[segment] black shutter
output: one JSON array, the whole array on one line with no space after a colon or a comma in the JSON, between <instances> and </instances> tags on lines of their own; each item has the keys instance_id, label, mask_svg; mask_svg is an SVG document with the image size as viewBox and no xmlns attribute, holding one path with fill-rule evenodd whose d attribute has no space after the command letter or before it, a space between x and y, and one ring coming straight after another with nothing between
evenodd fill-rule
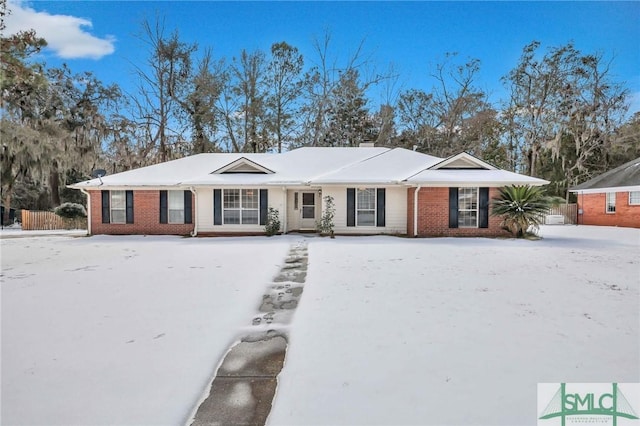
<instances>
[{"instance_id":1,"label":"black shutter","mask_svg":"<svg viewBox=\"0 0 640 426\"><path fill-rule=\"evenodd\" d=\"M167 224L168 222L168 191L164 190L162 190L158 192L160 196L159 201L160 205L159 206L159 210L160 214L159 221L162 224Z\"/></svg>"},{"instance_id":2,"label":"black shutter","mask_svg":"<svg viewBox=\"0 0 640 426\"><path fill-rule=\"evenodd\" d=\"M385 188L378 188L376 196L377 210L376 227L385 227Z\"/></svg>"},{"instance_id":3,"label":"black shutter","mask_svg":"<svg viewBox=\"0 0 640 426\"><path fill-rule=\"evenodd\" d=\"M214 225L222 225L222 189L213 189L213 199L214 221Z\"/></svg>"},{"instance_id":4,"label":"black shutter","mask_svg":"<svg viewBox=\"0 0 640 426\"><path fill-rule=\"evenodd\" d=\"M110 191L106 190L102 190L101 192L102 204L102 223L110 223Z\"/></svg>"},{"instance_id":5,"label":"black shutter","mask_svg":"<svg viewBox=\"0 0 640 426\"><path fill-rule=\"evenodd\" d=\"M268 189L260 189L259 196L260 209L259 216L259 225L265 225L267 221L268 211Z\"/></svg>"},{"instance_id":6,"label":"black shutter","mask_svg":"<svg viewBox=\"0 0 640 426\"><path fill-rule=\"evenodd\" d=\"M187 224L191 224L192 222L192 192L189 190L185 190L184 193L184 223Z\"/></svg>"},{"instance_id":7,"label":"black shutter","mask_svg":"<svg viewBox=\"0 0 640 426\"><path fill-rule=\"evenodd\" d=\"M126 193L126 223L129 224L133 224L134 222L134 212L133 195L133 191L131 190L127 190Z\"/></svg>"},{"instance_id":8,"label":"black shutter","mask_svg":"<svg viewBox=\"0 0 640 426\"><path fill-rule=\"evenodd\" d=\"M458 187L449 187L449 228L458 228Z\"/></svg>"},{"instance_id":9,"label":"black shutter","mask_svg":"<svg viewBox=\"0 0 640 426\"><path fill-rule=\"evenodd\" d=\"M351 227L355 226L355 218L356 214L355 207L355 188L347 188L347 227Z\"/></svg>"},{"instance_id":10,"label":"black shutter","mask_svg":"<svg viewBox=\"0 0 640 426\"><path fill-rule=\"evenodd\" d=\"M479 190L479 228L488 228L489 222L489 187L480 187Z\"/></svg>"}]
</instances>

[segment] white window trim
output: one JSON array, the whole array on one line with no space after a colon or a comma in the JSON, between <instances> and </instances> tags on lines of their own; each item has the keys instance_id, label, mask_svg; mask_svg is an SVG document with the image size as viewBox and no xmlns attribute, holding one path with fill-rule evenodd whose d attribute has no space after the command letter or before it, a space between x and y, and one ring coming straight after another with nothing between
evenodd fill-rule
<instances>
[{"instance_id":1,"label":"white window trim","mask_svg":"<svg viewBox=\"0 0 640 426\"><path fill-rule=\"evenodd\" d=\"M356 227L375 227L377 222L377 188L356 188L355 199L355 211ZM374 203L373 201L374 209L363 209L359 208L358 196L358 192L365 190L373 190ZM373 211L373 224L362 225L357 222L359 222L358 218L359 218L358 211L366 211L368 212Z\"/></svg>"},{"instance_id":2,"label":"white window trim","mask_svg":"<svg viewBox=\"0 0 640 426\"><path fill-rule=\"evenodd\" d=\"M167 193L167 222L170 224L184 224L185 213L184 202L184 191L178 190L168 190ZM181 202L181 208L179 209L176 208L172 209L171 206L171 196L172 192L173 194L179 193L180 198ZM171 212L174 211L182 211L182 221L172 221L171 218L172 217Z\"/></svg>"},{"instance_id":3,"label":"white window trim","mask_svg":"<svg viewBox=\"0 0 640 426\"><path fill-rule=\"evenodd\" d=\"M122 190L113 190L109 192L110 200L109 206L110 212L110 223L115 224L126 224L127 217L126 214L126 191ZM121 193L123 197L124 205L122 208L114 208L113 195L116 193ZM120 211L124 212L122 221L115 221L113 213L115 211Z\"/></svg>"},{"instance_id":4,"label":"white window trim","mask_svg":"<svg viewBox=\"0 0 640 426\"><path fill-rule=\"evenodd\" d=\"M458 187L458 221L460 217L460 212L471 212L476 211L475 218L475 225L460 225L460 222L458 222L458 228L467 228L471 229L479 227L479 193L480 195L479 187ZM466 189L475 189L476 193L476 209L462 209L460 206L460 192Z\"/></svg>"},{"instance_id":5,"label":"white window trim","mask_svg":"<svg viewBox=\"0 0 640 426\"><path fill-rule=\"evenodd\" d=\"M629 191L628 195L629 195L628 203L631 207L632 206L640 205L640 191ZM635 194L633 193L637 194L637 202L632 202L632 194Z\"/></svg>"},{"instance_id":6,"label":"white window trim","mask_svg":"<svg viewBox=\"0 0 640 426\"><path fill-rule=\"evenodd\" d=\"M608 214L615 214L616 212L616 193L614 192L607 192L605 196L605 213ZM610 205L614 209L610 210Z\"/></svg>"},{"instance_id":7,"label":"white window trim","mask_svg":"<svg viewBox=\"0 0 640 426\"><path fill-rule=\"evenodd\" d=\"M222 190L222 224L226 226L258 226L260 221L260 190L257 188L229 188ZM257 193L258 204L257 208L247 208L243 207L243 191L256 191ZM225 195L226 191L235 191L239 191L239 207L225 208ZM239 223L225 223L225 211L239 211ZM243 223L243 213L249 211L257 211L257 223Z\"/></svg>"}]
</instances>

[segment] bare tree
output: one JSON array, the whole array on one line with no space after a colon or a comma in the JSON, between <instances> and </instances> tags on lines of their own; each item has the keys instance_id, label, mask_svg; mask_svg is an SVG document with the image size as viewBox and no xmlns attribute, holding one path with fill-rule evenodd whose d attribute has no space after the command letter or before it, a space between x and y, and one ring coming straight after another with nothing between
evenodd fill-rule
<instances>
[{"instance_id":1,"label":"bare tree","mask_svg":"<svg viewBox=\"0 0 640 426\"><path fill-rule=\"evenodd\" d=\"M140 80L138 92L133 99L135 106L135 120L144 130L146 142L157 150L157 161L164 162L172 157L172 143L186 139L179 125L178 117L180 104L176 99L178 88L191 74L192 61L191 54L197 50L197 45L185 43L180 40L178 32L174 31L169 37L165 36L164 19L156 18L155 22L143 21L141 39L147 46L149 54L145 68L135 66L136 73Z\"/></svg>"},{"instance_id":2,"label":"bare tree","mask_svg":"<svg viewBox=\"0 0 640 426\"><path fill-rule=\"evenodd\" d=\"M282 145L293 140L292 130L297 126L294 117L296 102L300 96L300 92L303 82L301 76L304 60L297 48L291 46L285 42L281 42L271 45L271 59L267 69L267 82L269 90L266 100L266 105L268 109L268 121L270 130L274 134L278 152L282 152Z\"/></svg>"}]
</instances>

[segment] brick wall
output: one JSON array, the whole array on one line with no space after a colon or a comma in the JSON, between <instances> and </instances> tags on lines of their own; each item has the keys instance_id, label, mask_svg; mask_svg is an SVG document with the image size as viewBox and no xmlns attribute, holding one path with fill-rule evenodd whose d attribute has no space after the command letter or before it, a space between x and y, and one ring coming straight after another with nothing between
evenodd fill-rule
<instances>
[{"instance_id":1,"label":"brick wall","mask_svg":"<svg viewBox=\"0 0 640 426\"><path fill-rule=\"evenodd\" d=\"M95 235L98 234L131 234L154 235L187 235L194 230L194 224L160 224L160 192L157 190L135 190L133 195L134 205L134 224L102 224L102 206L101 191L90 191L91 213L91 233ZM192 211L193 222L195 222L195 212ZM194 199L192 194L192 206L194 206Z\"/></svg>"},{"instance_id":2,"label":"brick wall","mask_svg":"<svg viewBox=\"0 0 640 426\"><path fill-rule=\"evenodd\" d=\"M640 205L629 205L629 192L616 192L616 209L615 213L606 213L606 193L586 194L578 194L578 209L584 211L582 215L578 214L578 224L591 225L628 227L640 228Z\"/></svg>"},{"instance_id":3,"label":"brick wall","mask_svg":"<svg viewBox=\"0 0 640 426\"><path fill-rule=\"evenodd\" d=\"M506 236L510 235L500 227L501 218L489 216L489 228L449 228L449 188L445 187L424 187L419 190L418 207L418 221L417 226L418 232L418 236L437 237L446 236L478 236L485 237ZM414 204L415 188L409 188L407 200L408 222L408 236L414 236L414 220L413 216L414 208ZM497 196L498 188L490 188L489 193L489 199Z\"/></svg>"}]
</instances>

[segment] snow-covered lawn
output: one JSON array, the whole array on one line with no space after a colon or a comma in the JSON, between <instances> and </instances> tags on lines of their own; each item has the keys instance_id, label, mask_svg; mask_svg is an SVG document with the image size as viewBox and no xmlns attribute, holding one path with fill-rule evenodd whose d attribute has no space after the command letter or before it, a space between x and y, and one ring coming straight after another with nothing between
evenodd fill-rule
<instances>
[{"instance_id":1,"label":"snow-covered lawn","mask_svg":"<svg viewBox=\"0 0 640 426\"><path fill-rule=\"evenodd\" d=\"M536 386L538 382L640 382L640 229L559 226L542 228L543 241L525 241L486 239L405 239L393 237L338 237L334 239L301 237L184 239L168 237L48 237L2 240L2 424L120 424L125 425L180 424L186 420L230 344L248 329L264 292L283 261L290 244L304 239L309 245L309 270L301 302L288 329L290 342L269 425L535 424L537 415Z\"/></svg>"},{"instance_id":2,"label":"snow-covered lawn","mask_svg":"<svg viewBox=\"0 0 640 426\"><path fill-rule=\"evenodd\" d=\"M640 382L640 229L559 226L543 228L544 241L525 241L478 239L449 239L347 238L314 241L309 248L309 272L302 300L294 318L286 364L281 374L274 408L269 419L271 425L498 425L537 424L536 388L538 382Z\"/></svg>"},{"instance_id":3,"label":"snow-covered lawn","mask_svg":"<svg viewBox=\"0 0 640 426\"><path fill-rule=\"evenodd\" d=\"M289 245L285 240L260 238L188 239L176 237L108 237L74 238L55 236L51 237L2 239L2 399L0 424L6 425L179 425L185 422L207 386L225 352L238 336L239 328L248 327L266 288L286 255Z\"/></svg>"}]
</instances>

